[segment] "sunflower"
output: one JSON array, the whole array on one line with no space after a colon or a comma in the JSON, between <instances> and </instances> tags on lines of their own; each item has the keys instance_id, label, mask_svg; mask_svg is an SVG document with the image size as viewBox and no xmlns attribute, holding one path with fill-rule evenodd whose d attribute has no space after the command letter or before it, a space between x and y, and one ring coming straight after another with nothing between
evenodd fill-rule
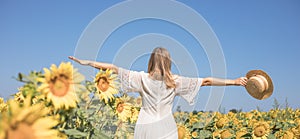
<instances>
[{"instance_id":1,"label":"sunflower","mask_svg":"<svg viewBox=\"0 0 300 139\"><path fill-rule=\"evenodd\" d=\"M200 111L196 114L200 116L204 114L202 111Z\"/></svg>"},{"instance_id":2,"label":"sunflower","mask_svg":"<svg viewBox=\"0 0 300 139\"><path fill-rule=\"evenodd\" d=\"M220 138L221 136L221 130L218 129L216 130L212 133L213 138Z\"/></svg>"},{"instance_id":3,"label":"sunflower","mask_svg":"<svg viewBox=\"0 0 300 139\"><path fill-rule=\"evenodd\" d=\"M191 125L191 126L200 121L199 120L199 119L197 115L190 115L189 120L189 125Z\"/></svg>"},{"instance_id":4,"label":"sunflower","mask_svg":"<svg viewBox=\"0 0 300 139\"><path fill-rule=\"evenodd\" d=\"M235 118L231 119L231 120L233 124L233 125L238 126L240 125L240 121L236 118Z\"/></svg>"},{"instance_id":5,"label":"sunflower","mask_svg":"<svg viewBox=\"0 0 300 139\"><path fill-rule=\"evenodd\" d=\"M142 105L142 98L143 97L139 96L138 97L134 99L134 103L136 107L141 107Z\"/></svg>"},{"instance_id":6,"label":"sunflower","mask_svg":"<svg viewBox=\"0 0 300 139\"><path fill-rule=\"evenodd\" d=\"M221 139L229 138L233 136L233 135L230 130L226 129L220 132Z\"/></svg>"},{"instance_id":7,"label":"sunflower","mask_svg":"<svg viewBox=\"0 0 300 139\"><path fill-rule=\"evenodd\" d=\"M116 99L114 105L116 115L123 121L127 121L132 115L131 108L132 110L132 104L128 102L131 99L128 96L124 95L124 96L117 98Z\"/></svg>"},{"instance_id":8,"label":"sunflower","mask_svg":"<svg viewBox=\"0 0 300 139\"><path fill-rule=\"evenodd\" d=\"M300 138L300 125L299 125L296 127L292 128L292 132L293 132L296 138Z\"/></svg>"},{"instance_id":9,"label":"sunflower","mask_svg":"<svg viewBox=\"0 0 300 139\"><path fill-rule=\"evenodd\" d=\"M55 64L51 65L50 70L46 68L44 68L45 76L44 78L38 78L38 80L42 83L38 90L42 92L46 97L48 101L51 101L54 106L55 109L58 109L63 108L68 109L72 107L76 107L77 102L78 100L77 96L75 92L76 91L80 89L83 89L83 86L79 83L84 80L84 76L77 72L77 69L74 69L70 62L66 62L68 63L61 63L58 68Z\"/></svg>"},{"instance_id":10,"label":"sunflower","mask_svg":"<svg viewBox=\"0 0 300 139\"><path fill-rule=\"evenodd\" d=\"M228 114L228 117L232 118L236 116L236 114L230 111L231 112L228 112L227 116Z\"/></svg>"},{"instance_id":11,"label":"sunflower","mask_svg":"<svg viewBox=\"0 0 300 139\"><path fill-rule=\"evenodd\" d=\"M296 118L294 121L294 123L296 123L299 127L300 125L300 118Z\"/></svg>"},{"instance_id":12,"label":"sunflower","mask_svg":"<svg viewBox=\"0 0 300 139\"><path fill-rule=\"evenodd\" d=\"M295 135L294 134L291 130L286 130L288 131L285 131L282 137L282 139L294 139Z\"/></svg>"},{"instance_id":13,"label":"sunflower","mask_svg":"<svg viewBox=\"0 0 300 139\"><path fill-rule=\"evenodd\" d=\"M221 117L221 118L216 120L215 126L218 128L223 128L228 122L228 118L224 116L225 117Z\"/></svg>"},{"instance_id":14,"label":"sunflower","mask_svg":"<svg viewBox=\"0 0 300 139\"><path fill-rule=\"evenodd\" d=\"M215 112L214 114L217 119L219 119L224 116L219 112Z\"/></svg>"},{"instance_id":15,"label":"sunflower","mask_svg":"<svg viewBox=\"0 0 300 139\"><path fill-rule=\"evenodd\" d=\"M137 121L139 113L138 109L134 107L132 107L131 112L130 122L133 123L135 123Z\"/></svg>"},{"instance_id":16,"label":"sunflower","mask_svg":"<svg viewBox=\"0 0 300 139\"><path fill-rule=\"evenodd\" d=\"M248 119L252 119L253 117L253 113L248 112L248 113L245 114L245 118Z\"/></svg>"},{"instance_id":17,"label":"sunflower","mask_svg":"<svg viewBox=\"0 0 300 139\"><path fill-rule=\"evenodd\" d=\"M33 99L31 100L33 104L38 103L39 101L44 99L44 96L41 95L39 91L38 93L36 90L36 88L34 84L25 84L25 85L19 88L18 89L19 92L15 94L14 95L14 100L20 103L23 103L24 99L28 96L35 96L31 98ZM38 77L37 79L39 79Z\"/></svg>"},{"instance_id":18,"label":"sunflower","mask_svg":"<svg viewBox=\"0 0 300 139\"><path fill-rule=\"evenodd\" d=\"M243 137L246 133L247 135L247 130L246 129L242 129L236 132L236 139L242 139L242 135Z\"/></svg>"},{"instance_id":19,"label":"sunflower","mask_svg":"<svg viewBox=\"0 0 300 139\"><path fill-rule=\"evenodd\" d=\"M294 113L296 115L294 116L300 117L300 109L296 109Z\"/></svg>"},{"instance_id":20,"label":"sunflower","mask_svg":"<svg viewBox=\"0 0 300 139\"><path fill-rule=\"evenodd\" d=\"M198 132L197 131L193 131L191 135L193 138L199 138Z\"/></svg>"},{"instance_id":21,"label":"sunflower","mask_svg":"<svg viewBox=\"0 0 300 139\"><path fill-rule=\"evenodd\" d=\"M18 93L14 94L14 101L16 101L18 103L23 103L25 99L25 98L22 92L23 92L23 88L24 87L20 88ZM31 101L32 101L33 104L35 104L39 102L39 100L43 99L44 98L40 95L33 97Z\"/></svg>"},{"instance_id":22,"label":"sunflower","mask_svg":"<svg viewBox=\"0 0 300 139\"><path fill-rule=\"evenodd\" d=\"M14 95L14 100L20 103L24 103L23 102L25 98L21 91L17 93ZM18 89L20 90L23 88Z\"/></svg>"},{"instance_id":23,"label":"sunflower","mask_svg":"<svg viewBox=\"0 0 300 139\"><path fill-rule=\"evenodd\" d=\"M186 126L182 124L178 124L177 126L178 130L178 139L190 139L191 137L190 132Z\"/></svg>"},{"instance_id":24,"label":"sunflower","mask_svg":"<svg viewBox=\"0 0 300 139\"><path fill-rule=\"evenodd\" d=\"M105 70L106 71L100 70L97 74L95 80L94 78L95 85L97 89L97 94L100 100L105 100L103 101L107 104L110 100L110 103L114 98L114 94L117 94L118 92L118 87L119 85L118 80L118 76L115 74L113 74L113 71L109 69Z\"/></svg>"},{"instance_id":25,"label":"sunflower","mask_svg":"<svg viewBox=\"0 0 300 139\"><path fill-rule=\"evenodd\" d=\"M39 104L31 105L31 98L26 98L24 101L23 105L21 106L16 102L12 100L11 99L8 103L8 112L2 114L2 118L0 121L1 129L0 133L0 137L2 137L8 139L41 139L39 138L48 139L52 139L59 138L58 135L62 134L58 130L52 129L54 127L59 123L56 116L46 116L48 112L45 108L44 110L44 106L43 104Z\"/></svg>"},{"instance_id":26,"label":"sunflower","mask_svg":"<svg viewBox=\"0 0 300 139\"><path fill-rule=\"evenodd\" d=\"M177 111L173 113L173 116L176 118L180 116L180 112Z\"/></svg>"},{"instance_id":27,"label":"sunflower","mask_svg":"<svg viewBox=\"0 0 300 139\"><path fill-rule=\"evenodd\" d=\"M276 119L278 115L278 110L272 110L274 109L270 110L269 115L270 113L271 118Z\"/></svg>"},{"instance_id":28,"label":"sunflower","mask_svg":"<svg viewBox=\"0 0 300 139\"><path fill-rule=\"evenodd\" d=\"M268 135L270 131L269 126L270 125L266 122L262 121L258 122L257 122L253 124L253 132L252 136L254 139L259 138L267 138Z\"/></svg>"},{"instance_id":29,"label":"sunflower","mask_svg":"<svg viewBox=\"0 0 300 139\"><path fill-rule=\"evenodd\" d=\"M4 99L0 97L0 113L5 112L7 109L7 105L4 101Z\"/></svg>"}]
</instances>

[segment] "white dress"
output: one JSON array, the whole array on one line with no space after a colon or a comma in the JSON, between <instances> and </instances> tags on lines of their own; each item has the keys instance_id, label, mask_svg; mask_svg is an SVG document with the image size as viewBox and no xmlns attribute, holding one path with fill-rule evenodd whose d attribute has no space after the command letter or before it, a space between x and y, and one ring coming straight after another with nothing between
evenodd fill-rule
<instances>
[{"instance_id":1,"label":"white dress","mask_svg":"<svg viewBox=\"0 0 300 139\"><path fill-rule=\"evenodd\" d=\"M177 126L175 122L174 118L172 114L172 107L175 96L180 96L184 98L190 105L194 104L194 100L197 93L199 91L202 80L202 78L190 78L179 76L175 77L176 89L167 89L165 83L162 81L149 78L148 73L132 71L121 68L119 68L118 73L121 83L121 90L124 92L139 92L142 98L142 105L135 128L134 135L134 139L177 139L178 137Z\"/></svg>"}]
</instances>

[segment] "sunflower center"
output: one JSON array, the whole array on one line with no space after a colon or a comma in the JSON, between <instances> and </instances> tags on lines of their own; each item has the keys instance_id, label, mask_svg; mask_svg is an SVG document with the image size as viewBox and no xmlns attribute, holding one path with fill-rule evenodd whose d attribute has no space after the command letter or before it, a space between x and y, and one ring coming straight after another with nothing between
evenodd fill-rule
<instances>
[{"instance_id":1,"label":"sunflower center","mask_svg":"<svg viewBox=\"0 0 300 139\"><path fill-rule=\"evenodd\" d=\"M120 113L123 111L124 107L125 104L123 103L119 103L117 106L117 111Z\"/></svg>"},{"instance_id":2,"label":"sunflower center","mask_svg":"<svg viewBox=\"0 0 300 139\"><path fill-rule=\"evenodd\" d=\"M109 86L109 83L107 79L108 78L102 77L101 76L98 82L97 87L100 91L104 92L108 90Z\"/></svg>"},{"instance_id":3,"label":"sunflower center","mask_svg":"<svg viewBox=\"0 0 300 139\"><path fill-rule=\"evenodd\" d=\"M70 84L66 78L62 76L61 77L57 77L52 80L49 86L50 87L50 91L51 91L53 95L60 97L65 96L68 92L70 85Z\"/></svg>"},{"instance_id":4,"label":"sunflower center","mask_svg":"<svg viewBox=\"0 0 300 139\"><path fill-rule=\"evenodd\" d=\"M264 132L266 132L264 127L263 126L260 126L256 127L254 131L254 135L257 137L261 137L265 135L266 133Z\"/></svg>"},{"instance_id":5,"label":"sunflower center","mask_svg":"<svg viewBox=\"0 0 300 139\"><path fill-rule=\"evenodd\" d=\"M30 125L24 123L20 123L16 128L8 131L8 139L35 139L36 137L34 135L34 131Z\"/></svg>"}]
</instances>

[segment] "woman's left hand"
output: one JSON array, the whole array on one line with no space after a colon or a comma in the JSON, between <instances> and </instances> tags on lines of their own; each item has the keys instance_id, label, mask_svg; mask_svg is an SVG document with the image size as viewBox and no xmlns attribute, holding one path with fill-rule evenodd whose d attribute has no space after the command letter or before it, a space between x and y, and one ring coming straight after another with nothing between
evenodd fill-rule
<instances>
[{"instance_id":1,"label":"woman's left hand","mask_svg":"<svg viewBox=\"0 0 300 139\"><path fill-rule=\"evenodd\" d=\"M248 79L245 77L241 77L236 79L235 80L235 84L239 86L246 86Z\"/></svg>"}]
</instances>

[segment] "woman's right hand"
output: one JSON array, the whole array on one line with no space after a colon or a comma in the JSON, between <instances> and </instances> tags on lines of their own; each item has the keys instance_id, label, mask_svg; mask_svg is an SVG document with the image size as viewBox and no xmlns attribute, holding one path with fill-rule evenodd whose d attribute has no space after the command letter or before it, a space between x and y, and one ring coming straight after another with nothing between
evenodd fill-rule
<instances>
[{"instance_id":1,"label":"woman's right hand","mask_svg":"<svg viewBox=\"0 0 300 139\"><path fill-rule=\"evenodd\" d=\"M68 58L82 65L89 65L90 62L87 60L81 60L76 58L72 56L69 56Z\"/></svg>"}]
</instances>

